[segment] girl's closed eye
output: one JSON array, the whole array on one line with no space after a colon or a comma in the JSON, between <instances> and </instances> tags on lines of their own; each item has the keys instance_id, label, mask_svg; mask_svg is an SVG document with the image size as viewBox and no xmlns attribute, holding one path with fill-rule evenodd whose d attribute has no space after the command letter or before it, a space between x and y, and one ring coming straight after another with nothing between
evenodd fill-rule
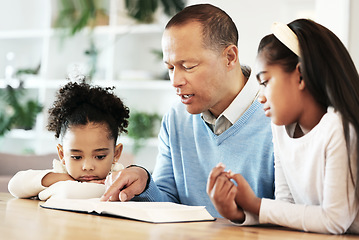
<instances>
[{"instance_id":1,"label":"girl's closed eye","mask_svg":"<svg viewBox=\"0 0 359 240\"><path fill-rule=\"evenodd\" d=\"M102 160L106 158L108 156L106 155L99 155L94 158L97 158L98 160Z\"/></svg>"},{"instance_id":2,"label":"girl's closed eye","mask_svg":"<svg viewBox=\"0 0 359 240\"><path fill-rule=\"evenodd\" d=\"M260 85L266 87L268 83L268 80L263 80L262 82L262 79L259 83Z\"/></svg>"},{"instance_id":3,"label":"girl's closed eye","mask_svg":"<svg viewBox=\"0 0 359 240\"><path fill-rule=\"evenodd\" d=\"M260 71L256 76L258 82L260 86L262 86L266 87L268 82L270 78L269 76L265 76L267 75L267 71Z\"/></svg>"},{"instance_id":4,"label":"girl's closed eye","mask_svg":"<svg viewBox=\"0 0 359 240\"><path fill-rule=\"evenodd\" d=\"M71 158L75 160L81 160L82 158L82 156L74 155L72 155Z\"/></svg>"}]
</instances>

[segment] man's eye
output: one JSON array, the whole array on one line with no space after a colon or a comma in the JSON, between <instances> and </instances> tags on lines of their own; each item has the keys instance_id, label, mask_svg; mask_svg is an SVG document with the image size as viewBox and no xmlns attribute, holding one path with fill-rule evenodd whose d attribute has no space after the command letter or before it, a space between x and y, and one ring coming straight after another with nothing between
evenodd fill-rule
<instances>
[{"instance_id":1,"label":"man's eye","mask_svg":"<svg viewBox=\"0 0 359 240\"><path fill-rule=\"evenodd\" d=\"M174 67L169 65L167 65L167 67L169 71L173 71L174 69Z\"/></svg>"},{"instance_id":2,"label":"man's eye","mask_svg":"<svg viewBox=\"0 0 359 240\"><path fill-rule=\"evenodd\" d=\"M182 67L186 70L190 70L196 67L198 65L193 65L195 66L191 66L187 67L188 66L184 66Z\"/></svg>"}]
</instances>

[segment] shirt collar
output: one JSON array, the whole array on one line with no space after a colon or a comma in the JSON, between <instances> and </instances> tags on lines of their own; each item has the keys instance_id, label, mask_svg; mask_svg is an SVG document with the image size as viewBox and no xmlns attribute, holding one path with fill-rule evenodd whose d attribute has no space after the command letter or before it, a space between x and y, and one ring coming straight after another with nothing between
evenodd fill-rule
<instances>
[{"instance_id":1,"label":"shirt collar","mask_svg":"<svg viewBox=\"0 0 359 240\"><path fill-rule=\"evenodd\" d=\"M247 82L244 86L243 88L233 101L223 113L224 116L233 124L243 115L245 111L249 108L256 98L259 90L259 85L254 77L250 77Z\"/></svg>"},{"instance_id":2,"label":"shirt collar","mask_svg":"<svg viewBox=\"0 0 359 240\"><path fill-rule=\"evenodd\" d=\"M219 115L218 120L222 115L225 117L233 124L237 121L250 106L256 98L258 94L259 88L259 86L255 78L251 76L246 83L242 89L229 106L225 109L223 113ZM206 110L201 114L203 119L207 122L213 124L215 123L216 119L212 113L208 110Z\"/></svg>"}]
</instances>

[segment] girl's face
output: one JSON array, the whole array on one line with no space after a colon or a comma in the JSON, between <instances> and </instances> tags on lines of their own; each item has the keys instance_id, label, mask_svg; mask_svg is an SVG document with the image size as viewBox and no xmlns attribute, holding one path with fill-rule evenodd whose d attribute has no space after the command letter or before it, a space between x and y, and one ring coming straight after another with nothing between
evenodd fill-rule
<instances>
[{"instance_id":1,"label":"girl's face","mask_svg":"<svg viewBox=\"0 0 359 240\"><path fill-rule=\"evenodd\" d=\"M108 128L103 124L88 123L87 125L72 126L68 128L63 138L63 145L58 144L58 154L62 162L66 167L68 174L76 180L84 182L88 181L105 179L111 169L112 164L119 160L123 147L121 143L115 146L114 139L108 139Z\"/></svg>"},{"instance_id":2,"label":"girl's face","mask_svg":"<svg viewBox=\"0 0 359 240\"><path fill-rule=\"evenodd\" d=\"M302 90L304 89L304 81L302 81L300 77L301 76L298 65L294 72L289 73L285 72L280 65L268 65L263 57L260 54L257 58L257 79L261 86L260 94L258 98L258 101L263 104L263 108L267 117L271 117L272 122L277 125L288 125L299 121L303 108Z\"/></svg>"}]
</instances>

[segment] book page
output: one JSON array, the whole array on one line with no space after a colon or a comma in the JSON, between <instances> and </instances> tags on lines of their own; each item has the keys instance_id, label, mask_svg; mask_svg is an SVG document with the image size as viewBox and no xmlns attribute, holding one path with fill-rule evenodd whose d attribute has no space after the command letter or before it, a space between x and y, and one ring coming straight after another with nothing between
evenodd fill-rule
<instances>
[{"instance_id":1,"label":"book page","mask_svg":"<svg viewBox=\"0 0 359 240\"><path fill-rule=\"evenodd\" d=\"M215 220L207 211L204 206L190 206L167 202L102 202L98 199L50 199L40 206L45 208L49 208L61 210L65 210L85 212L92 213L90 212L95 212L99 214L104 214L150 222L162 223L169 222L203 221Z\"/></svg>"}]
</instances>

